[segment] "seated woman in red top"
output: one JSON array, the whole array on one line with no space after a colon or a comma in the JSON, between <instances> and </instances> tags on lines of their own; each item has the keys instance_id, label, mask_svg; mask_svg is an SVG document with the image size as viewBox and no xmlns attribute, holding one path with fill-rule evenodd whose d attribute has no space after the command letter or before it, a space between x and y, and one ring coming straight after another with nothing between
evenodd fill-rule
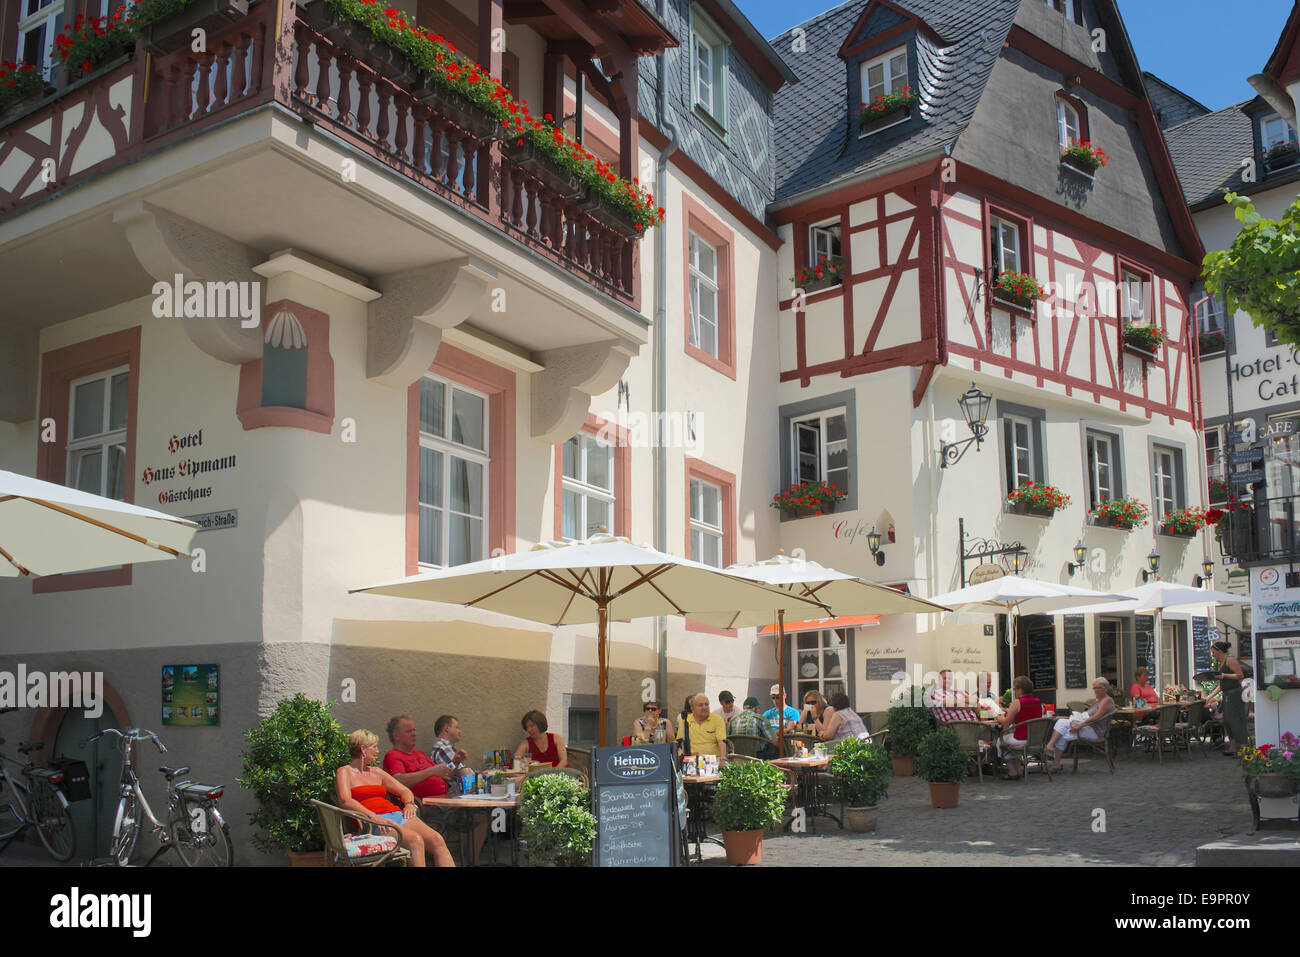
<instances>
[{"instance_id":1,"label":"seated woman in red top","mask_svg":"<svg viewBox=\"0 0 1300 957\"><path fill-rule=\"evenodd\" d=\"M1028 728L1023 723L1043 716L1042 702L1033 693L1033 684L1027 676L1017 676L1012 684L1015 697L1007 711L995 720L1004 727L1013 729L1000 737L997 742L998 754L1006 761L1009 778L1017 778L1021 775L1020 756L1027 741Z\"/></svg>"},{"instance_id":2,"label":"seated woman in red top","mask_svg":"<svg viewBox=\"0 0 1300 957\"><path fill-rule=\"evenodd\" d=\"M378 754L378 737L367 730L357 730L348 737L351 762L336 771L336 790L341 808L354 812L360 819L399 827L403 847L410 851L412 867L425 867L425 853L432 856L437 867L451 867L455 865L442 837L418 817L416 801L411 790L374 765ZM389 794L397 795L404 805L400 808L388 799Z\"/></svg>"},{"instance_id":3,"label":"seated woman in red top","mask_svg":"<svg viewBox=\"0 0 1300 957\"><path fill-rule=\"evenodd\" d=\"M548 724L545 716L541 711L533 710L525 714L520 722L527 736L516 749L516 757L528 756L533 764L540 764L561 767L567 766L567 754L564 742L560 735L547 732Z\"/></svg>"},{"instance_id":4,"label":"seated woman in red top","mask_svg":"<svg viewBox=\"0 0 1300 957\"><path fill-rule=\"evenodd\" d=\"M1145 667L1139 667L1135 673L1136 682L1130 687L1128 694L1130 698L1141 698L1153 708L1158 707L1160 703L1159 693L1149 684L1149 670Z\"/></svg>"}]
</instances>

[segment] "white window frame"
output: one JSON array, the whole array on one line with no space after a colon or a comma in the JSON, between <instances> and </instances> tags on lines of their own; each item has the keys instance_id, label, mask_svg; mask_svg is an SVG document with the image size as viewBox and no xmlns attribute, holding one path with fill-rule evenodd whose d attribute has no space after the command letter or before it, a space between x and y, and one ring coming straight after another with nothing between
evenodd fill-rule
<instances>
[{"instance_id":1,"label":"white window frame","mask_svg":"<svg viewBox=\"0 0 1300 957\"><path fill-rule=\"evenodd\" d=\"M1003 416L1007 432L1003 440L1010 444L1011 458L1011 474L1007 474L1007 480L1012 483L1008 489L1008 493L1028 481L1041 482L1043 477L1034 474L1035 463L1036 423L1032 418L1008 413ZM1016 432L1019 426L1025 427L1027 438L1027 445L1023 446L1027 450L1029 471L1022 480L1019 469L1017 451L1022 447L1018 444Z\"/></svg>"},{"instance_id":2,"label":"white window frame","mask_svg":"<svg viewBox=\"0 0 1300 957\"><path fill-rule=\"evenodd\" d=\"M1069 21L1076 22L1075 0L1045 0L1047 6L1052 9L1062 13Z\"/></svg>"},{"instance_id":3,"label":"white window frame","mask_svg":"<svg viewBox=\"0 0 1300 957\"><path fill-rule=\"evenodd\" d=\"M829 260L842 260L842 237L840 233L841 221L838 217L820 223L814 224L809 227L809 266L815 265L823 255ZM819 242L824 239L825 243L825 253L819 246ZM832 245L840 246L840 251L836 252L831 251Z\"/></svg>"},{"instance_id":4,"label":"white window frame","mask_svg":"<svg viewBox=\"0 0 1300 957\"><path fill-rule=\"evenodd\" d=\"M1071 139L1075 142L1082 142L1082 118L1079 110L1059 95L1056 99L1057 107L1058 140L1059 146L1062 151L1071 145ZM1070 119L1073 118L1073 135L1071 135Z\"/></svg>"},{"instance_id":5,"label":"white window frame","mask_svg":"<svg viewBox=\"0 0 1300 957\"><path fill-rule=\"evenodd\" d=\"M16 51L16 59L22 59L27 34L41 27L47 20L49 28L44 36L42 58L39 66L45 71L45 77L48 82L53 82L56 71L54 51L54 39L61 32L64 25L62 21L65 11L65 0L55 0L19 21L17 29L18 40ZM20 11L27 0L23 0Z\"/></svg>"},{"instance_id":6,"label":"white window frame","mask_svg":"<svg viewBox=\"0 0 1300 957\"><path fill-rule=\"evenodd\" d=\"M899 91L910 85L907 58L907 47L903 45L872 59L863 61L860 65L860 81L861 101L869 105L876 97ZM882 80L878 88L874 88L869 79L870 69L875 66L882 66ZM902 76L896 76L893 71L893 61L902 56Z\"/></svg>"},{"instance_id":7,"label":"white window frame","mask_svg":"<svg viewBox=\"0 0 1300 957\"><path fill-rule=\"evenodd\" d=\"M811 632L816 638L815 647L801 646L799 639L807 636L810 632L803 632L792 635L791 675L786 687L798 693L789 697L790 705L802 713L805 708L803 698L812 689L827 697L827 685L839 685L845 694L849 694L849 680L851 667L849 638L851 629L830 629ZM801 664L809 656L815 656L818 671L814 678L806 678L801 673ZM826 672L826 657L828 653L838 655L840 660L840 675L828 676Z\"/></svg>"},{"instance_id":8,"label":"white window frame","mask_svg":"<svg viewBox=\"0 0 1300 957\"><path fill-rule=\"evenodd\" d=\"M1212 297L1207 297L1195 303L1195 323L1198 334L1219 333L1224 333L1224 324L1222 312L1218 308L1218 301Z\"/></svg>"},{"instance_id":9,"label":"white window frame","mask_svg":"<svg viewBox=\"0 0 1300 957\"><path fill-rule=\"evenodd\" d=\"M1121 289L1120 302L1124 312L1123 319L1138 325L1149 324L1145 311L1145 293L1151 277L1123 265L1121 269ZM1133 290L1136 286L1139 294L1134 299Z\"/></svg>"},{"instance_id":10,"label":"white window frame","mask_svg":"<svg viewBox=\"0 0 1300 957\"><path fill-rule=\"evenodd\" d=\"M696 549L697 536L716 538L718 542L718 563L715 567L721 568L725 561L725 518L723 511L725 507L725 490L722 486L696 476L692 475L688 478L690 500L691 504L689 518L690 537L689 548L691 560L709 565L703 556L703 548ZM719 523L716 527L700 517L704 514L704 488L716 490L718 497L718 513Z\"/></svg>"},{"instance_id":11,"label":"white window frame","mask_svg":"<svg viewBox=\"0 0 1300 957\"><path fill-rule=\"evenodd\" d=\"M1300 134L1281 117L1275 114L1271 114L1260 119L1260 128L1261 148L1265 153L1274 146L1284 142L1296 143L1300 142ZM1270 138L1269 128L1280 126L1279 135Z\"/></svg>"},{"instance_id":12,"label":"white window frame","mask_svg":"<svg viewBox=\"0 0 1300 957\"><path fill-rule=\"evenodd\" d=\"M432 506L420 502L417 494L417 557L420 553L418 513L421 509L434 508L442 513L438 554L442 560L441 565L420 561L419 566L426 569L455 567L447 564L450 548L450 529L451 461L453 457L482 466L481 500L484 505L481 517L462 512L454 513L481 520L482 533L479 549L479 559L488 556L490 515L491 425L490 396L446 378L426 373L422 378L440 383L447 390L443 409L445 438L422 431L417 420L419 447L434 450L442 454L441 470L442 502ZM481 399L483 403L483 450L456 442L450 438L453 409L452 390L457 390ZM419 467L417 463L417 487L419 480Z\"/></svg>"},{"instance_id":13,"label":"white window frame","mask_svg":"<svg viewBox=\"0 0 1300 957\"><path fill-rule=\"evenodd\" d=\"M1085 440L1087 475L1087 484L1086 489L1089 500L1089 509L1095 508L1103 501L1116 499L1122 497L1119 466L1118 437L1110 434L1089 429L1085 431ZM1102 445L1106 446L1109 460L1106 464L1109 475L1104 488L1105 494L1103 498L1102 461L1096 450Z\"/></svg>"},{"instance_id":14,"label":"white window frame","mask_svg":"<svg viewBox=\"0 0 1300 957\"><path fill-rule=\"evenodd\" d=\"M110 450L115 446L121 446L124 489L129 420L130 366L124 365L76 379L69 384L69 405L67 431L65 484L71 488L80 488L75 474L81 451L98 450L101 456L99 481L96 488L88 491L106 497L124 501L124 497L114 495L108 484L109 474ZM76 396L78 388L94 382L103 382L104 398L101 421L97 430L79 438L73 438L78 427L76 419ZM128 375L127 419L121 428L111 429L112 379L121 374Z\"/></svg>"},{"instance_id":15,"label":"white window frame","mask_svg":"<svg viewBox=\"0 0 1300 957\"><path fill-rule=\"evenodd\" d=\"M820 481L827 481L829 446L843 444L847 460L847 455L852 437L847 434L848 422L847 407L840 406L790 419L791 463L792 472L791 483L796 485L805 480ZM802 431L815 432L817 439L817 473L814 479L805 479L801 472L801 448L799 440L802 426ZM838 415L845 417L846 439L827 442L828 420ZM847 494L848 476L841 487ZM808 428L815 423L817 428ZM844 471L848 471L847 461Z\"/></svg>"},{"instance_id":16,"label":"white window frame","mask_svg":"<svg viewBox=\"0 0 1300 957\"><path fill-rule=\"evenodd\" d=\"M1227 482L1228 466L1224 440L1224 425L1208 426L1204 429L1204 441L1206 464L1207 480Z\"/></svg>"},{"instance_id":17,"label":"white window frame","mask_svg":"<svg viewBox=\"0 0 1300 957\"><path fill-rule=\"evenodd\" d=\"M992 233L992 253L996 266L994 280L1003 273L1010 272L1020 274L1027 274L1022 267L1021 234L1022 224L996 215L991 215ZM1014 269L1009 269L1006 264L1007 252L1006 237L1008 233L1014 237L1014 247L1011 252L1016 264Z\"/></svg>"},{"instance_id":18,"label":"white window frame","mask_svg":"<svg viewBox=\"0 0 1300 957\"><path fill-rule=\"evenodd\" d=\"M727 108L728 36L698 7L691 8L690 81L690 99L692 104L725 131ZM707 73L707 81L702 80L702 71ZM707 55L701 56L701 49L707 50Z\"/></svg>"},{"instance_id":19,"label":"white window frame","mask_svg":"<svg viewBox=\"0 0 1300 957\"><path fill-rule=\"evenodd\" d=\"M565 528L565 508L569 500L564 491L576 494L579 514L574 517L574 524L583 539L599 531L591 528L588 516L588 504L591 499L609 504L609 524L605 527L609 533L614 534L613 522L615 518L617 479L615 474L616 460L613 446L596 435L581 431L565 443L577 441L577 455L575 459L577 465L578 477L565 474L563 448L561 453L561 529ZM593 450L603 451L607 456L607 474L610 485L608 489L590 483L588 463ZM562 540L569 541L576 539L562 533Z\"/></svg>"},{"instance_id":20,"label":"white window frame","mask_svg":"<svg viewBox=\"0 0 1300 957\"><path fill-rule=\"evenodd\" d=\"M691 346L715 358L721 358L721 319L719 313L721 302L718 279L718 261L720 249L692 230L688 234L687 258L689 273L689 291L691 311L689 339ZM699 267L699 245L707 247L713 253L713 274L709 275ZM710 321L703 314L700 308L703 294L711 295L713 300L713 317ZM705 325L713 326L713 349L707 349L703 344L702 332Z\"/></svg>"},{"instance_id":21,"label":"white window frame","mask_svg":"<svg viewBox=\"0 0 1300 957\"><path fill-rule=\"evenodd\" d=\"M1179 509L1178 498L1179 485L1177 470L1178 457L1175 449L1155 444L1152 448L1152 501L1154 517L1157 524L1164 515ZM1167 483L1169 487L1169 497L1165 498L1163 486Z\"/></svg>"}]
</instances>

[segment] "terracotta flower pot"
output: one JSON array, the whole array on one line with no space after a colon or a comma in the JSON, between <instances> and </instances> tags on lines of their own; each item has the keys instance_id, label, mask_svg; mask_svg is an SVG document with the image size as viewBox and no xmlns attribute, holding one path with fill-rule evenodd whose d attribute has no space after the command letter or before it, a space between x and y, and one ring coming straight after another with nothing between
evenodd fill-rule
<instances>
[{"instance_id":1,"label":"terracotta flower pot","mask_svg":"<svg viewBox=\"0 0 1300 957\"><path fill-rule=\"evenodd\" d=\"M891 756L892 767L894 776L912 776L915 772L915 758L912 756Z\"/></svg>"},{"instance_id":2,"label":"terracotta flower pot","mask_svg":"<svg viewBox=\"0 0 1300 957\"><path fill-rule=\"evenodd\" d=\"M960 784L956 782L930 782L929 786L931 797L931 804L933 808L954 808L958 806L958 801Z\"/></svg>"},{"instance_id":3,"label":"terracotta flower pot","mask_svg":"<svg viewBox=\"0 0 1300 957\"><path fill-rule=\"evenodd\" d=\"M873 805L858 807L846 807L844 813L845 819L852 831L860 833L874 832L877 825L877 806Z\"/></svg>"},{"instance_id":4,"label":"terracotta flower pot","mask_svg":"<svg viewBox=\"0 0 1300 957\"><path fill-rule=\"evenodd\" d=\"M323 867L328 866L329 862L325 851L301 852L286 851L292 867Z\"/></svg>"},{"instance_id":5,"label":"terracotta flower pot","mask_svg":"<svg viewBox=\"0 0 1300 957\"><path fill-rule=\"evenodd\" d=\"M761 864L763 831L757 829L742 831L724 831L723 836L727 861L732 866Z\"/></svg>"}]
</instances>

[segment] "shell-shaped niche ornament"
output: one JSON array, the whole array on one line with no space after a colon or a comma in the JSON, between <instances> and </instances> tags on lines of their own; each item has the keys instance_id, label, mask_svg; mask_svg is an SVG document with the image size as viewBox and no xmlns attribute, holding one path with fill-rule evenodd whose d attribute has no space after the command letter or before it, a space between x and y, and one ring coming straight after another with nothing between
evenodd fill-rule
<instances>
[{"instance_id":1,"label":"shell-shaped niche ornament","mask_svg":"<svg viewBox=\"0 0 1300 957\"><path fill-rule=\"evenodd\" d=\"M307 348L307 336L299 319L291 311L283 310L275 315L267 325L264 341L268 347L289 350Z\"/></svg>"}]
</instances>

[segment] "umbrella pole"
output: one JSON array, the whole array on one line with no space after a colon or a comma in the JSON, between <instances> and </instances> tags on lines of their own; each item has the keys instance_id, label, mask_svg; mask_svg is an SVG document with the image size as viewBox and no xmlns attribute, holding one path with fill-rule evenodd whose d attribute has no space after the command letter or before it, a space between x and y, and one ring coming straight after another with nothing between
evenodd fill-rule
<instances>
[{"instance_id":1,"label":"umbrella pole","mask_svg":"<svg viewBox=\"0 0 1300 957\"><path fill-rule=\"evenodd\" d=\"M598 651L599 673L599 742L601 747L606 747L606 691L607 679L606 638L608 625L606 604L602 602L598 607Z\"/></svg>"},{"instance_id":2,"label":"umbrella pole","mask_svg":"<svg viewBox=\"0 0 1300 957\"><path fill-rule=\"evenodd\" d=\"M785 691L783 681L783 663L785 636L784 625L784 610L778 610L778 645L777 649L778 691L779 695L777 708L778 718L778 757L784 757L784 709Z\"/></svg>"}]
</instances>

